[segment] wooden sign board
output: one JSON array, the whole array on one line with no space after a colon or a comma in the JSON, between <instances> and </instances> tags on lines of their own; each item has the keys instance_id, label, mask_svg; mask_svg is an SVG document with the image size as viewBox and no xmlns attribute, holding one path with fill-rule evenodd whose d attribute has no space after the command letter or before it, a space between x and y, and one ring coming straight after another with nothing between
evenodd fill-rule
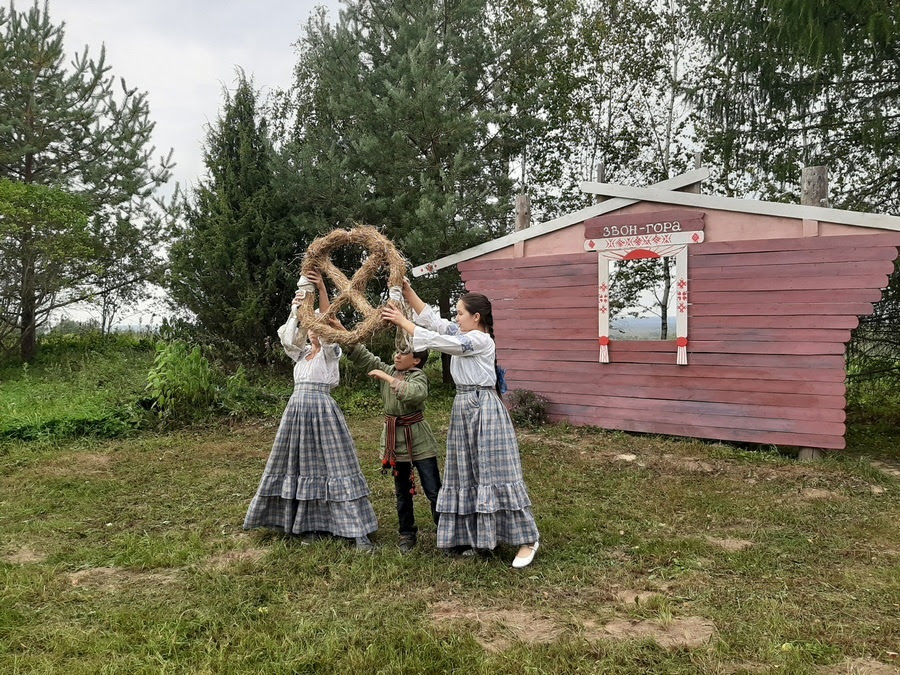
<instances>
[{"instance_id":1,"label":"wooden sign board","mask_svg":"<svg viewBox=\"0 0 900 675\"><path fill-rule=\"evenodd\" d=\"M589 219L584 222L585 232L585 239L590 240L630 237L658 236L691 231L702 231L704 227L704 211L678 209L645 213L602 216Z\"/></svg>"}]
</instances>

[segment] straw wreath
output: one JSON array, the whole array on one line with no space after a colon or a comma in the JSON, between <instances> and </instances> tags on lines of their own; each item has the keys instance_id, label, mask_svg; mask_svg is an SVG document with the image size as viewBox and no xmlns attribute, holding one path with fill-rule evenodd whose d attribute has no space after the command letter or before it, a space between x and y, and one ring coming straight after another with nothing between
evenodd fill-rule
<instances>
[{"instance_id":1,"label":"straw wreath","mask_svg":"<svg viewBox=\"0 0 900 675\"><path fill-rule=\"evenodd\" d=\"M328 234L313 241L306 252L301 267L302 274L315 270L334 284L338 292L332 300L328 311L318 316L314 313L314 293L307 293L298 308L298 320L303 327L316 333L324 342L337 343L347 347L364 342L375 334L391 325L381 319L381 307L372 308L366 297L366 288L368 283L382 267L387 266L389 287L400 288L407 272L407 262L390 240L371 226L358 226L350 230L337 229ZM358 245L367 250L368 255L352 279L348 279L331 261L331 252L347 245ZM351 330L344 331L333 328L326 322L347 305L352 305L363 315L363 319ZM409 310L401 296L400 302L394 301L409 315Z\"/></svg>"}]
</instances>

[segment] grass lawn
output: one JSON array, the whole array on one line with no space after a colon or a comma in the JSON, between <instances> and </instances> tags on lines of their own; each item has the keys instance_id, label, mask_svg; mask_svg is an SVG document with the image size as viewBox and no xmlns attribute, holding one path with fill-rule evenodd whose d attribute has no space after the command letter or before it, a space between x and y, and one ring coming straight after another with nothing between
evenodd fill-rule
<instances>
[{"instance_id":1,"label":"grass lawn","mask_svg":"<svg viewBox=\"0 0 900 675\"><path fill-rule=\"evenodd\" d=\"M104 437L120 436L132 427L139 412L134 403L146 386L146 374L152 365L154 354L151 339L122 334L116 338L90 341L78 336L61 336L40 352L38 360L32 364L0 364L0 440L11 438L30 440L88 435Z\"/></svg>"},{"instance_id":2,"label":"grass lawn","mask_svg":"<svg viewBox=\"0 0 900 675\"><path fill-rule=\"evenodd\" d=\"M378 417L358 414L350 419L381 526L374 555L361 554L333 540L307 546L280 534L242 532L241 523L274 437L276 421L135 435L113 440L7 441L0 447L0 673L593 673L896 673L900 634L900 478L876 467L865 454L892 455L898 436L849 438L855 449L804 465L774 453L750 452L723 445L557 426L520 433L524 466L543 542L535 564L524 570L510 569L511 549L490 558L450 559L436 552L425 501L416 497L421 545L408 557L398 553L392 481L377 471ZM448 406L444 398L429 413L439 432L446 432Z\"/></svg>"}]
</instances>

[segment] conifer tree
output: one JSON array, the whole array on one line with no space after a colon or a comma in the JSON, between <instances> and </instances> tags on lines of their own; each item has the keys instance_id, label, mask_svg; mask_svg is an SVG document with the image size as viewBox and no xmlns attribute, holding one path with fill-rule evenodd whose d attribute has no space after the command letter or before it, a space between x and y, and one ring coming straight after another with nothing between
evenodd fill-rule
<instances>
[{"instance_id":1,"label":"conifer tree","mask_svg":"<svg viewBox=\"0 0 900 675\"><path fill-rule=\"evenodd\" d=\"M286 193L293 187L289 183L280 187L267 123L258 108L256 90L243 73L239 73L234 93L226 91L223 111L209 130L204 151L204 162L207 171L185 201L185 221L178 229L171 251L169 286L175 303L193 313L200 326L214 336L230 342L252 357L262 358L267 337L271 337L285 317L295 287L299 269L297 258L309 242L304 227L291 220Z\"/></svg>"},{"instance_id":2,"label":"conifer tree","mask_svg":"<svg viewBox=\"0 0 900 675\"><path fill-rule=\"evenodd\" d=\"M476 0L435 3L430 0L349 0L336 25L330 25L321 13L309 22L302 40L294 87L281 100L287 147L313 195L324 227L364 222L382 228L416 264L429 262L508 232L515 187L510 168L536 123L525 96L531 88L514 84L518 73L541 42L544 18L529 10L530 3L498 3ZM457 271L450 268L417 285L426 299L437 302L443 315L449 316L452 296L461 288Z\"/></svg>"},{"instance_id":3,"label":"conifer tree","mask_svg":"<svg viewBox=\"0 0 900 675\"><path fill-rule=\"evenodd\" d=\"M35 202L33 214L8 228L0 242L0 266L17 271L2 276L5 311L0 317L0 324L16 336L21 357L27 361L35 355L37 329L54 309L142 281L155 265L152 249L161 236L162 217L154 192L169 179L170 157L153 161L152 130L147 95L110 76L103 49L95 62L86 49L67 67L64 49L64 25L51 22L46 2L23 11L0 9L0 179L62 191L75 195L91 217L87 229L78 217L52 220L40 218L52 192L31 191L42 198ZM117 246L139 260L128 277L107 275L109 246ZM50 258L50 251L68 257L68 265ZM83 244L67 250L62 243L76 238Z\"/></svg>"}]
</instances>

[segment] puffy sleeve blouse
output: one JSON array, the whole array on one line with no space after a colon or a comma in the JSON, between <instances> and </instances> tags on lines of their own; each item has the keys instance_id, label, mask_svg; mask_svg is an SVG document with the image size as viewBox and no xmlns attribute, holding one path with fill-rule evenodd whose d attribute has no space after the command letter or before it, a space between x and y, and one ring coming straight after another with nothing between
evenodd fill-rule
<instances>
[{"instance_id":1,"label":"puffy sleeve blouse","mask_svg":"<svg viewBox=\"0 0 900 675\"><path fill-rule=\"evenodd\" d=\"M442 318L427 304L421 314L414 313L413 320L417 325L413 336L413 350L433 349L451 355L451 374L456 385L494 386L496 382L495 357L495 342L488 334L478 330L462 332L456 323Z\"/></svg>"},{"instance_id":2,"label":"puffy sleeve blouse","mask_svg":"<svg viewBox=\"0 0 900 675\"><path fill-rule=\"evenodd\" d=\"M292 311L286 323L278 329L279 338L286 354L295 362L294 371L294 381L295 385L303 382L328 384L333 388L339 384L339 364L342 351L339 345L335 344L322 342L319 352L311 359L306 358L312 351L312 346L306 342L307 331L298 324L296 314Z\"/></svg>"}]
</instances>

